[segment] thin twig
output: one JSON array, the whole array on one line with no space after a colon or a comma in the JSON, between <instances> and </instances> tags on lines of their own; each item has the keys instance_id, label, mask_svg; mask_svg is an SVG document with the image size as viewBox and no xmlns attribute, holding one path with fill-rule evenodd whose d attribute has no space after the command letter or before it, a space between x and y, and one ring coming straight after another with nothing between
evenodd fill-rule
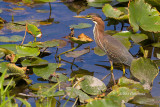
<instances>
[{"instance_id":1,"label":"thin twig","mask_svg":"<svg viewBox=\"0 0 160 107\"><path fill-rule=\"evenodd\" d=\"M25 34L22 42L21 44L22 46L25 39L26 35L26 31L25 29Z\"/></svg>"},{"instance_id":2,"label":"thin twig","mask_svg":"<svg viewBox=\"0 0 160 107\"><path fill-rule=\"evenodd\" d=\"M76 107L75 106L78 100L78 97L77 97L73 105L72 106L72 107Z\"/></svg>"},{"instance_id":3,"label":"thin twig","mask_svg":"<svg viewBox=\"0 0 160 107\"><path fill-rule=\"evenodd\" d=\"M112 73L109 73L109 74L102 78L101 81L102 81L110 75Z\"/></svg>"}]
</instances>

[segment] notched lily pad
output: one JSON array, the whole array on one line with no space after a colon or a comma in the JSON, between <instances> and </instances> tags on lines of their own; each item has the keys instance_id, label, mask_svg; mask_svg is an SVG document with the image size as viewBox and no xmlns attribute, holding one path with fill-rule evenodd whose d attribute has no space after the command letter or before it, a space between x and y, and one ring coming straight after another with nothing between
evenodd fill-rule
<instances>
[{"instance_id":1,"label":"notched lily pad","mask_svg":"<svg viewBox=\"0 0 160 107\"><path fill-rule=\"evenodd\" d=\"M109 4L105 4L105 5L102 9L102 10L106 17L112 18L118 20L124 20L128 19L128 10L127 12L128 9L124 7L125 8L120 7L122 8L114 8Z\"/></svg>"},{"instance_id":2,"label":"notched lily pad","mask_svg":"<svg viewBox=\"0 0 160 107\"><path fill-rule=\"evenodd\" d=\"M71 97L72 98L80 97L79 98L80 102L82 103L86 102L84 101L90 99L90 97L86 94L80 90L72 87L66 87L66 89L67 95Z\"/></svg>"},{"instance_id":3,"label":"notched lily pad","mask_svg":"<svg viewBox=\"0 0 160 107\"><path fill-rule=\"evenodd\" d=\"M70 37L69 39L74 42L79 44L83 44L92 42L94 40L92 39L83 33L79 35L78 38L74 37Z\"/></svg>"},{"instance_id":4,"label":"notched lily pad","mask_svg":"<svg viewBox=\"0 0 160 107\"><path fill-rule=\"evenodd\" d=\"M48 63L48 61L46 60L40 59L42 58L34 57L30 57L32 58L24 59L21 63L23 67L34 66L38 66L47 65Z\"/></svg>"},{"instance_id":5,"label":"notched lily pad","mask_svg":"<svg viewBox=\"0 0 160 107\"><path fill-rule=\"evenodd\" d=\"M92 25L88 23L80 23L77 25L74 24L69 26L70 28L81 29L92 27Z\"/></svg>"},{"instance_id":6,"label":"notched lily pad","mask_svg":"<svg viewBox=\"0 0 160 107\"><path fill-rule=\"evenodd\" d=\"M137 58L139 59L135 59L132 61L131 68L130 67L132 75L140 81L143 85L144 89L148 89L149 90L151 89L151 85L153 82L153 81L158 74L159 72L158 66L152 61L150 59L144 58Z\"/></svg>"},{"instance_id":7,"label":"notched lily pad","mask_svg":"<svg viewBox=\"0 0 160 107\"><path fill-rule=\"evenodd\" d=\"M84 78L84 79L81 83L80 81L80 86L82 90L88 94L92 95L96 95L100 94L106 90L106 87L104 83L100 80L92 76L87 75L80 78Z\"/></svg>"}]
</instances>

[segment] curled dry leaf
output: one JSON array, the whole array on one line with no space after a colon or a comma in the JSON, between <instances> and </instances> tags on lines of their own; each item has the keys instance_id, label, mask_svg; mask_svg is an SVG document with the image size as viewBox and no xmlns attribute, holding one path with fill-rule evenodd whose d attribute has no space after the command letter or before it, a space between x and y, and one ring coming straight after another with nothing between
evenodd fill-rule
<instances>
[{"instance_id":1,"label":"curled dry leaf","mask_svg":"<svg viewBox=\"0 0 160 107\"><path fill-rule=\"evenodd\" d=\"M78 38L74 37L70 37L69 39L74 42L79 44L83 44L92 42L93 40L93 39L89 37L83 33L79 35Z\"/></svg>"}]
</instances>

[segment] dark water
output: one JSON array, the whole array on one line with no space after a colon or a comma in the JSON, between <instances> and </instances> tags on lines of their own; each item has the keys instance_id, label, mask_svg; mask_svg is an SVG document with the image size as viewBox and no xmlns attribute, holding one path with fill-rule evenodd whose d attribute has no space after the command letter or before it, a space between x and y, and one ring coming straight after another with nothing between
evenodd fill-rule
<instances>
[{"instance_id":1,"label":"dark water","mask_svg":"<svg viewBox=\"0 0 160 107\"><path fill-rule=\"evenodd\" d=\"M65 3L58 1L54 3L51 3L51 14L50 16L50 12L46 13L39 13L35 11L38 10L46 10L50 11L50 8L49 3L46 3L29 6L18 6L13 3L10 2L0 1L0 7L3 11L0 15L0 16L8 22L10 22L12 18L12 14L14 17L14 21L35 20L45 20L49 19L49 17L54 19L53 23L49 25L42 25L39 27L41 30L43 35L41 39L36 39L39 41L44 41L54 39L65 39L61 37L63 37L69 34L70 32L69 25L73 24L84 23L88 23L92 24L92 28L80 29L75 29L75 36L77 36L82 33L84 33L93 39L93 28L94 24L90 20L80 19L74 18L73 16L77 15L78 11L72 10L71 9L73 4L71 3ZM96 65L102 65L110 67L107 56L99 56L95 54L94 54L93 50L91 52L80 57L76 59L75 58L75 63L79 68L84 69L90 72L93 72L95 77L101 79L106 75L110 73L110 70ZM84 10L85 11L79 12L80 15L84 15L90 13L97 13L105 20L106 18L100 8L90 7L85 3L84 3L86 6ZM56 71L62 73L66 73L68 77L70 76L71 72L79 70L78 69L75 65L71 70L71 64L64 62L61 63L65 64L61 67L67 70L61 71ZM160 78L159 75L158 75L153 84L153 88L151 92L152 96L160 96L159 90L160 88L159 82ZM24 31L20 32L13 32L4 28L2 34L1 32L0 36L6 36L19 35L23 36L24 35ZM120 31L121 29L122 24L120 22L119 24L115 26L111 25L112 26L107 26L108 21L105 21L106 28L104 29L109 30L115 30ZM51 48L50 51L54 53L49 56L42 58L46 60L55 63L54 55L56 51L56 48ZM129 51L133 54L131 55L136 55L139 50L139 45L133 45L133 47ZM115 78L117 79L122 76L122 70L114 69ZM85 47L90 46L92 49L96 46L95 42L91 42L93 43L85 44L77 50L81 50ZM40 81L36 79L40 78L34 75L29 76L33 80L33 84L35 83L48 82L46 81ZM33 41L34 38L31 35L27 34L27 36L24 43L28 43L29 41ZM25 8L25 10L19 11L9 11L10 9L17 7ZM70 49L70 45L69 43L66 47L59 49L59 53L60 53L69 49ZM69 58L63 55L62 54L62 59L71 62L73 61L73 58ZM28 100L32 105L33 107L35 106L35 102L33 98L31 98ZM108 84L110 78L104 79L104 83ZM69 107L74 104L72 102L68 102L66 106ZM62 107L65 102L65 100L61 100L60 102ZM127 72L126 76L129 77L129 71L127 68ZM132 104L127 104L128 107L135 106ZM124 26L128 26L130 26L126 22ZM123 31L124 30L126 30L126 27L124 27ZM0 43L0 44L4 44L5 43ZM77 5L77 7L79 6L81 5ZM154 57L151 58L155 59Z\"/></svg>"}]
</instances>

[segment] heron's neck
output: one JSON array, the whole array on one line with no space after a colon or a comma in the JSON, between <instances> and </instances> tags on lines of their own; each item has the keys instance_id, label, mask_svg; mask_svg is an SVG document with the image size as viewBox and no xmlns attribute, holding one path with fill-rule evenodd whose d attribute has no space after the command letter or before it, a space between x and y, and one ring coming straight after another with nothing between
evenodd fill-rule
<instances>
[{"instance_id":1,"label":"heron's neck","mask_svg":"<svg viewBox=\"0 0 160 107\"><path fill-rule=\"evenodd\" d=\"M102 21L97 22L93 21L95 24L93 31L94 35L94 38L96 38L96 36L101 36L102 35L103 36L104 35L104 31L105 27L104 26L104 22Z\"/></svg>"}]
</instances>

